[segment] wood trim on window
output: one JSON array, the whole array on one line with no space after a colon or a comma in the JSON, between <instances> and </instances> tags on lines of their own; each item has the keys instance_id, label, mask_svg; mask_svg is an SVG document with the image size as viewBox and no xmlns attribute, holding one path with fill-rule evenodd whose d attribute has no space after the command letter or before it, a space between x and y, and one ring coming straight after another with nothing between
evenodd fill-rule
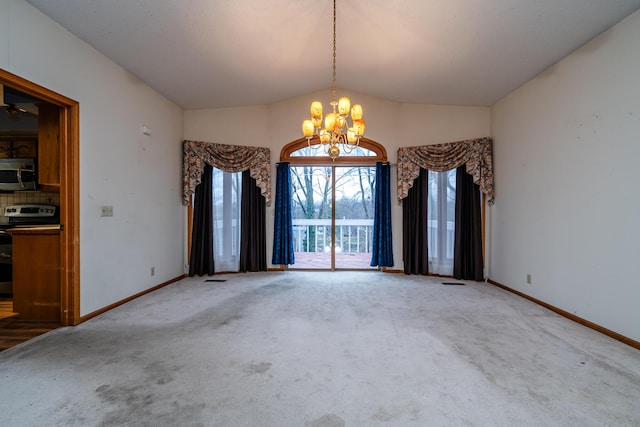
<instances>
[{"instance_id":1,"label":"wood trim on window","mask_svg":"<svg viewBox=\"0 0 640 427\"><path fill-rule=\"evenodd\" d=\"M280 155L280 161L288 162L292 165L301 166L322 166L331 167L333 172L331 173L333 193L332 198L335 196L335 181L336 177L335 168L352 166L357 167L374 167L377 162L387 162L387 156L386 149L378 142L365 138L361 138L359 145L362 148L367 149L375 153L375 156L354 156L344 155L332 160L328 155L308 156L292 156L291 154L310 145L307 139L303 137L287 144L282 149ZM336 208L335 203L331 203L331 219L332 241L335 237L333 234L336 229L335 223L336 215L335 210ZM335 256L335 251L331 250L331 262L329 270L333 271L337 270L335 265L336 261ZM318 136L311 139L311 145L319 145L320 143ZM288 266L284 265L278 270L289 270ZM316 270L325 270L323 267ZM323 150L320 146L318 149ZM365 269L368 271L373 269Z\"/></svg>"}]
</instances>

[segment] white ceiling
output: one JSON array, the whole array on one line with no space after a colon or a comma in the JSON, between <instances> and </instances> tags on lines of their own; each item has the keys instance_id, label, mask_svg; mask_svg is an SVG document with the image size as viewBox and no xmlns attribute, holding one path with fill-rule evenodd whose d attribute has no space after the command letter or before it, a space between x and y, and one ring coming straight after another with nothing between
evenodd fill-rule
<instances>
[{"instance_id":1,"label":"white ceiling","mask_svg":"<svg viewBox=\"0 0 640 427\"><path fill-rule=\"evenodd\" d=\"M337 87L400 102L488 106L507 94L639 8L640 0L337 0ZM41 11L185 109L193 109L268 104L332 86L332 0L26 0Z\"/></svg>"}]
</instances>

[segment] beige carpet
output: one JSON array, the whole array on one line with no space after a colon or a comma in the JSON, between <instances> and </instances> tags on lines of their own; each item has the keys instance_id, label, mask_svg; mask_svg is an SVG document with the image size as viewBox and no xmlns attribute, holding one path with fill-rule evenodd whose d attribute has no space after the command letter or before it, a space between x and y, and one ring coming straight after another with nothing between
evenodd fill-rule
<instances>
[{"instance_id":1,"label":"beige carpet","mask_svg":"<svg viewBox=\"0 0 640 427\"><path fill-rule=\"evenodd\" d=\"M10 426L466 426L640 426L640 352L489 284L470 282L463 286L447 286L433 278L373 272L295 272L215 276L227 282L205 282L203 278L185 279L73 328L62 328L0 353L0 426Z\"/></svg>"}]
</instances>

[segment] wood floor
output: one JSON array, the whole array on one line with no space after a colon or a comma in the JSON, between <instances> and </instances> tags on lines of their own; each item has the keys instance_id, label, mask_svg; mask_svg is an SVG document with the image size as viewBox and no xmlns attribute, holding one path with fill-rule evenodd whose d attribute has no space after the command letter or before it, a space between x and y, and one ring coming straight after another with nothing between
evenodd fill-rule
<instances>
[{"instance_id":1,"label":"wood floor","mask_svg":"<svg viewBox=\"0 0 640 427\"><path fill-rule=\"evenodd\" d=\"M0 298L0 351L2 351L43 334L59 327L60 325L54 322L43 322L23 321L19 319L19 314L13 311L13 304L10 298Z\"/></svg>"}]
</instances>

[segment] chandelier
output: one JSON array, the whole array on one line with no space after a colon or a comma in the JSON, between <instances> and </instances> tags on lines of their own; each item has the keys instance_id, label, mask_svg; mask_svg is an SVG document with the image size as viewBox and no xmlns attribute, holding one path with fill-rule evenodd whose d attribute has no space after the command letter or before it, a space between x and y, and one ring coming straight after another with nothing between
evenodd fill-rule
<instances>
[{"instance_id":1,"label":"chandelier","mask_svg":"<svg viewBox=\"0 0 640 427\"><path fill-rule=\"evenodd\" d=\"M347 97L342 97L336 102L336 0L333 0L333 71L331 112L324 115L324 127L322 127L323 121L323 104L319 101L313 101L310 106L311 119L304 120L302 124L303 135L307 138L308 146L318 149L318 144L311 145L311 141L314 137L318 137L325 153L335 160L340 154L340 149L337 145L341 145L346 153L350 153L359 145L360 139L364 134L365 128L365 122L362 118L362 107L358 104L351 106L351 100ZM349 114L352 118L349 124Z\"/></svg>"}]
</instances>

